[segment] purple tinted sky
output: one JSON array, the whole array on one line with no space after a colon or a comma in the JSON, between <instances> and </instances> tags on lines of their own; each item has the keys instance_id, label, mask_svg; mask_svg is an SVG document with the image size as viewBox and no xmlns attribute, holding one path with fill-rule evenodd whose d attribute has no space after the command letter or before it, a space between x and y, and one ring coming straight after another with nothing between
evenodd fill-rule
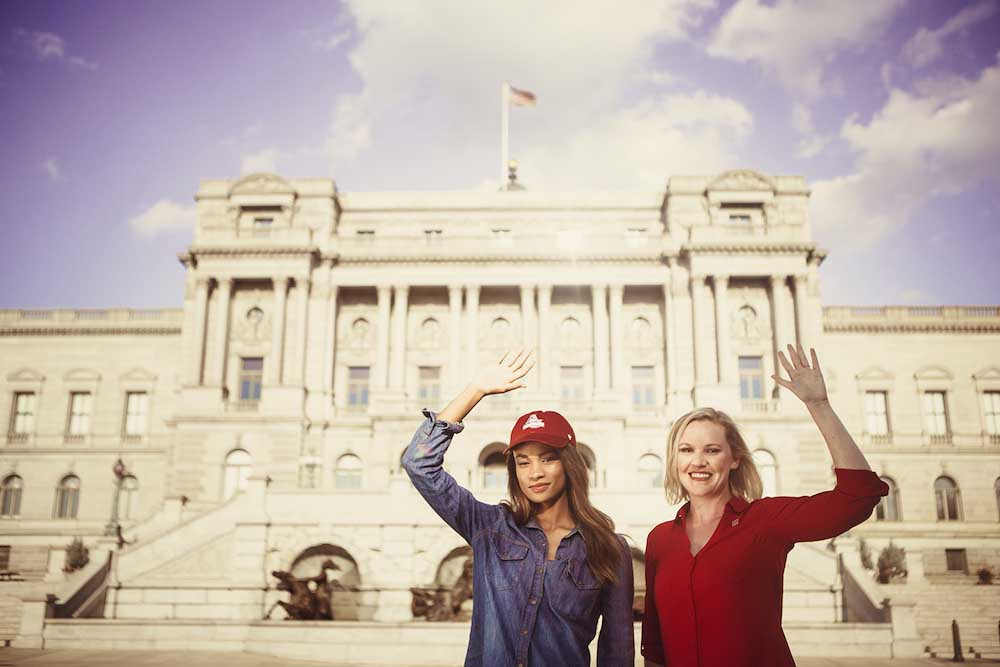
<instances>
[{"instance_id":1,"label":"purple tinted sky","mask_svg":"<svg viewBox=\"0 0 1000 667\"><path fill-rule=\"evenodd\" d=\"M334 177L342 191L495 188L498 158L499 84L504 79L538 94L539 107L512 111L512 154L522 162L522 178L532 189L660 189L671 174L710 173L738 167L805 175L814 189L812 212L817 240L831 252L822 270L825 303L1000 303L1000 230L997 223L1000 134L993 128L1000 113L1000 4L992 0L941 3L934 0L843 2L668 0L662 2L346 3L312 2L7 2L0 9L0 262L0 307L176 306L181 302L182 272L174 256L189 243L192 197L202 178L233 178L247 171L272 170L289 177Z\"/></svg>"}]
</instances>

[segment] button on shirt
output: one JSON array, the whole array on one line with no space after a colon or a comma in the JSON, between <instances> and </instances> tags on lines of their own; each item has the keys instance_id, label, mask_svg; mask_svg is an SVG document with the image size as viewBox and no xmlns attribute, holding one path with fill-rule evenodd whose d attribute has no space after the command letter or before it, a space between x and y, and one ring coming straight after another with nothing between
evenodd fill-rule
<instances>
[{"instance_id":1,"label":"button on shirt","mask_svg":"<svg viewBox=\"0 0 1000 667\"><path fill-rule=\"evenodd\" d=\"M633 576L630 554L621 536L622 552L617 584L602 586L587 566L585 542L576 528L560 541L555 560L547 561L548 543L545 534L534 520L518 527L509 511L499 505L479 502L443 469L443 459L454 434L462 431L463 425L437 420L433 412L423 411L427 419L417 431L403 456L403 465L413 483L432 509L472 546L474 603L466 666L499 667L585 667L590 665L589 645L595 635L598 618L604 615L598 646L598 666L631 667L634 663L634 635L632 619Z\"/></svg>"},{"instance_id":2,"label":"button on shirt","mask_svg":"<svg viewBox=\"0 0 1000 667\"><path fill-rule=\"evenodd\" d=\"M649 534L646 552L646 608L642 631L642 655L651 661L673 667L795 667L781 627L783 580L786 556L796 543L832 538L865 521L888 488L873 471L836 469L837 484L833 490L811 496L763 498L750 503L735 497L728 502L714 534L697 555L692 557L684 523L690 504L681 508L674 520L659 525Z\"/></svg>"}]
</instances>

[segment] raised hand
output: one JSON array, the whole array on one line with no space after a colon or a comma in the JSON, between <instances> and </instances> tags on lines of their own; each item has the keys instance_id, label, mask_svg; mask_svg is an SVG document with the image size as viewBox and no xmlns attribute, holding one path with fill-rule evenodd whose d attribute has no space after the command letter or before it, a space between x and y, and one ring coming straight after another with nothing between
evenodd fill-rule
<instances>
[{"instance_id":1,"label":"raised hand","mask_svg":"<svg viewBox=\"0 0 1000 667\"><path fill-rule=\"evenodd\" d=\"M789 380L785 380L777 374L771 376L777 384L789 390L807 405L821 403L828 400L827 390L815 350L810 347L811 365L801 345L794 346L788 344L788 359L782 351L778 352L779 361L789 376Z\"/></svg>"},{"instance_id":2,"label":"raised hand","mask_svg":"<svg viewBox=\"0 0 1000 667\"><path fill-rule=\"evenodd\" d=\"M485 395L506 393L527 386L520 382L534 366L535 362L533 352L526 353L522 349L515 354L506 351L496 363L487 366L479 371L472 384Z\"/></svg>"}]
</instances>

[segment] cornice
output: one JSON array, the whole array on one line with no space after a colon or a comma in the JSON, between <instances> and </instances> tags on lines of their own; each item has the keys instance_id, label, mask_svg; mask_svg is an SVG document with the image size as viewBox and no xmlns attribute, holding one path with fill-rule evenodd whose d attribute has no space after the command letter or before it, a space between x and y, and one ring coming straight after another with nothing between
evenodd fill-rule
<instances>
[{"instance_id":1,"label":"cornice","mask_svg":"<svg viewBox=\"0 0 1000 667\"><path fill-rule=\"evenodd\" d=\"M767 242L705 241L683 244L681 254L718 253L722 252L729 253L737 252L747 254L770 254L775 253L794 254L809 253L816 249L815 244L809 243L792 242L784 243L771 241Z\"/></svg>"},{"instance_id":2,"label":"cornice","mask_svg":"<svg viewBox=\"0 0 1000 667\"><path fill-rule=\"evenodd\" d=\"M319 248L311 246L263 246L259 247L247 246L192 246L187 254L192 257L213 255L230 256L270 256L293 255L319 255Z\"/></svg>"},{"instance_id":3,"label":"cornice","mask_svg":"<svg viewBox=\"0 0 1000 667\"><path fill-rule=\"evenodd\" d=\"M13 326L0 326L0 337L17 336L84 336L109 335L113 336L136 335L180 335L182 330L181 325L151 325L147 326L137 325L107 326L73 326L59 325L47 327L37 325Z\"/></svg>"},{"instance_id":4,"label":"cornice","mask_svg":"<svg viewBox=\"0 0 1000 667\"><path fill-rule=\"evenodd\" d=\"M824 322L823 332L838 333L1000 333L1000 321L994 322L941 322Z\"/></svg>"}]
</instances>

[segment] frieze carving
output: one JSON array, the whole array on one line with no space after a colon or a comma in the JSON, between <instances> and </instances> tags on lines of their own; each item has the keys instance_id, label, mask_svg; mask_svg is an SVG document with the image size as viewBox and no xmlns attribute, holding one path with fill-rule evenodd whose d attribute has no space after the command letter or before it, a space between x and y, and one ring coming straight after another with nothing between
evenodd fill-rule
<instances>
[{"instance_id":1,"label":"frieze carving","mask_svg":"<svg viewBox=\"0 0 1000 667\"><path fill-rule=\"evenodd\" d=\"M229 192L230 196L238 194L296 194L295 189L284 179L271 173L254 173L240 179L234 183Z\"/></svg>"},{"instance_id":2,"label":"frieze carving","mask_svg":"<svg viewBox=\"0 0 1000 667\"><path fill-rule=\"evenodd\" d=\"M241 341L249 343L255 343L269 340L271 333L271 319L267 311L261 304L260 292L255 290L248 304L244 304L245 310L237 308L236 313L242 313L234 323L233 331L236 338Z\"/></svg>"},{"instance_id":3,"label":"frieze carving","mask_svg":"<svg viewBox=\"0 0 1000 667\"><path fill-rule=\"evenodd\" d=\"M719 190L730 191L774 191L775 187L771 180L761 174L752 170L732 170L723 173L709 184L707 191Z\"/></svg>"}]
</instances>

